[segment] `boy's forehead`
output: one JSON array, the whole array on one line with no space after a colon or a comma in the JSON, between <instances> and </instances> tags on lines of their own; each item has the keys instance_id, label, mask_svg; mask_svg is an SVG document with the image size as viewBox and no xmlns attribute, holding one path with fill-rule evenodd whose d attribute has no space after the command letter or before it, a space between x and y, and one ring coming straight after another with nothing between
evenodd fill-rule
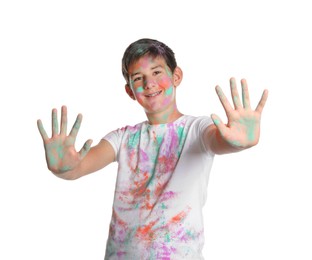
<instances>
[{"instance_id":1,"label":"boy's forehead","mask_svg":"<svg viewBox=\"0 0 312 260\"><path fill-rule=\"evenodd\" d=\"M141 69L145 69L155 66L153 65L158 65L165 66L166 64L166 63L163 57L159 56L153 57L155 56L149 55L145 55L141 57L136 61L134 62L129 66L129 71L131 71Z\"/></svg>"}]
</instances>

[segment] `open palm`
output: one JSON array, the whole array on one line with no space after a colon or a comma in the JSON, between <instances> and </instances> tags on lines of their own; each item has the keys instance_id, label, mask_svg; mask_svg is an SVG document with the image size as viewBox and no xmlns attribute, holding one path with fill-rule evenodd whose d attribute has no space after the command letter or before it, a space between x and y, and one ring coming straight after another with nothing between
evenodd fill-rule
<instances>
[{"instance_id":1,"label":"open palm","mask_svg":"<svg viewBox=\"0 0 312 260\"><path fill-rule=\"evenodd\" d=\"M37 121L38 128L43 140L46 155L46 159L48 167L52 172L57 173L62 173L73 169L77 166L87 153L90 149L91 144L93 140L87 140L82 148L79 152L76 151L75 146L76 137L78 133L81 124L82 118L81 114L78 115L69 135L66 134L67 130L67 109L64 105L62 108L61 123L61 130L59 131L57 116L57 110L55 109L52 110L52 137L50 138L48 137L41 121L42 120Z\"/></svg>"},{"instance_id":2,"label":"open palm","mask_svg":"<svg viewBox=\"0 0 312 260\"><path fill-rule=\"evenodd\" d=\"M216 85L216 91L219 98L224 108L228 121L225 125L217 115L213 114L212 118L215 124L223 139L233 147L243 148L247 148L255 145L258 143L260 135L260 126L261 114L266 102L268 96L268 92L269 91L265 90L255 110L251 110L249 94L247 83L245 79L241 79L242 93L242 103L239 96L236 85L236 80L231 77L230 82L231 92L234 108L231 105L220 87Z\"/></svg>"}]
</instances>

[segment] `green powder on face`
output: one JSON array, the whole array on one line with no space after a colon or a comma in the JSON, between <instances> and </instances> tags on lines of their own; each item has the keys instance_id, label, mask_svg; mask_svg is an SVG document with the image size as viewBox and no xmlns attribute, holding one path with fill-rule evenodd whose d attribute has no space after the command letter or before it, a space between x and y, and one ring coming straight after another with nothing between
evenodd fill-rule
<instances>
[{"instance_id":1,"label":"green powder on face","mask_svg":"<svg viewBox=\"0 0 312 260\"><path fill-rule=\"evenodd\" d=\"M172 85L165 91L165 95L168 96L172 94L173 92L173 86Z\"/></svg>"},{"instance_id":2,"label":"green powder on face","mask_svg":"<svg viewBox=\"0 0 312 260\"><path fill-rule=\"evenodd\" d=\"M169 67L167 66L165 66L165 68L167 75L171 77L172 75L172 73Z\"/></svg>"},{"instance_id":3,"label":"green powder on face","mask_svg":"<svg viewBox=\"0 0 312 260\"><path fill-rule=\"evenodd\" d=\"M137 88L136 91L138 93L142 93L144 89L143 88L142 86L141 86Z\"/></svg>"}]
</instances>

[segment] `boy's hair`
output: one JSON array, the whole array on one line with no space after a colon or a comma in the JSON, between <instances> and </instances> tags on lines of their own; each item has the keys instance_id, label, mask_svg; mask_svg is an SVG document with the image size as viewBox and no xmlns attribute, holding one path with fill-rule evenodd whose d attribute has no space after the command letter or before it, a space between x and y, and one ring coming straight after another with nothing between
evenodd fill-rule
<instances>
[{"instance_id":1,"label":"boy's hair","mask_svg":"<svg viewBox=\"0 0 312 260\"><path fill-rule=\"evenodd\" d=\"M175 72L174 71L177 65L174 52L166 45L159 41L153 39L143 38L131 43L125 51L122 60L122 73L127 83L129 83L129 74L128 70L131 65L138 60L143 56L147 54L153 57L163 57L171 72Z\"/></svg>"}]
</instances>

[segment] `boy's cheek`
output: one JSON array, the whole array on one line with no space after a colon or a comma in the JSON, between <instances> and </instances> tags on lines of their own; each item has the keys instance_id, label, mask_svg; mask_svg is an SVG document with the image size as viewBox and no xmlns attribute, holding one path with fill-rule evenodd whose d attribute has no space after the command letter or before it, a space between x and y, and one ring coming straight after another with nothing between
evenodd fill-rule
<instances>
[{"instance_id":1,"label":"boy's cheek","mask_svg":"<svg viewBox=\"0 0 312 260\"><path fill-rule=\"evenodd\" d=\"M173 85L169 85L171 86L165 90L165 96L171 96L173 93Z\"/></svg>"},{"instance_id":2,"label":"boy's cheek","mask_svg":"<svg viewBox=\"0 0 312 260\"><path fill-rule=\"evenodd\" d=\"M164 77L160 79L158 83L158 84L161 88L166 89L170 88L172 85L172 81L170 77Z\"/></svg>"},{"instance_id":3,"label":"boy's cheek","mask_svg":"<svg viewBox=\"0 0 312 260\"><path fill-rule=\"evenodd\" d=\"M144 89L143 86L140 86L135 89L135 93L138 95L142 93L143 93Z\"/></svg>"},{"instance_id":4,"label":"boy's cheek","mask_svg":"<svg viewBox=\"0 0 312 260\"><path fill-rule=\"evenodd\" d=\"M136 92L135 94L136 98L136 99L140 104L142 102L143 98L143 94L141 93Z\"/></svg>"}]
</instances>

